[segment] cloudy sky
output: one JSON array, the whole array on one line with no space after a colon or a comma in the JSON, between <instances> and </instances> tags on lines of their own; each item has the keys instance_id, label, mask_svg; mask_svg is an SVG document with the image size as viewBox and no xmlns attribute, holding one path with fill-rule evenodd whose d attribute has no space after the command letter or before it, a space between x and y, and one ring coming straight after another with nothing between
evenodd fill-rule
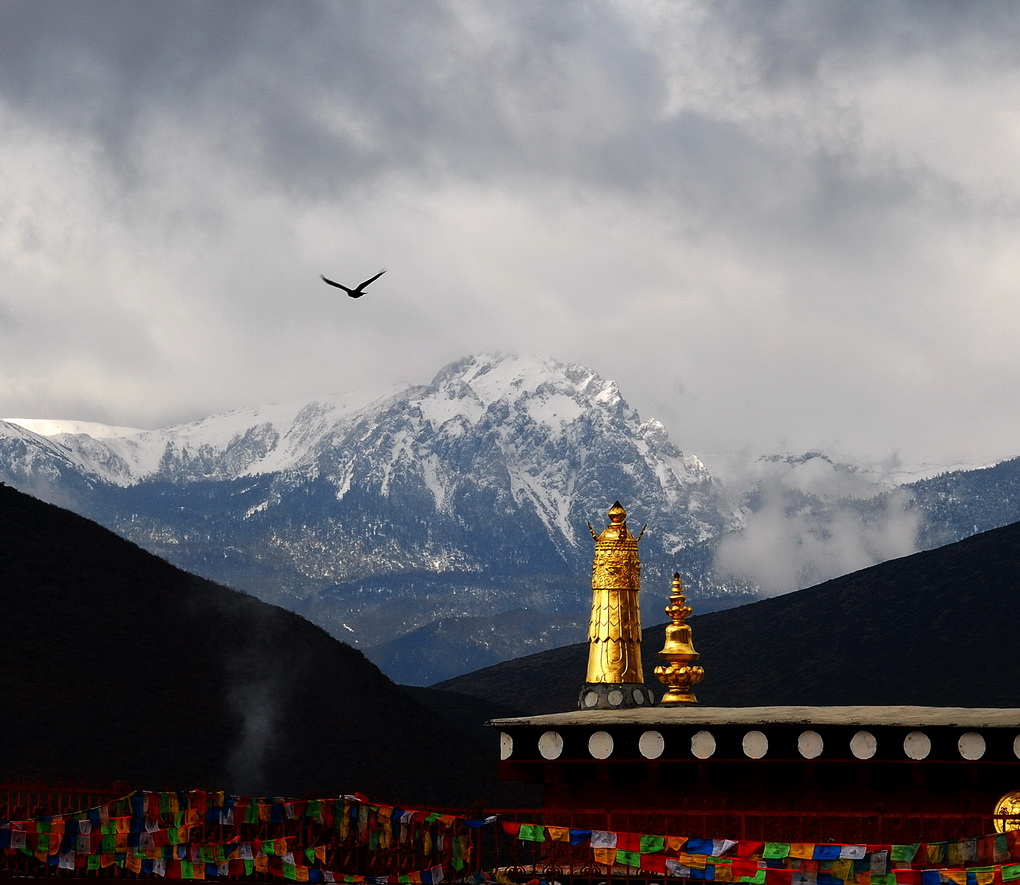
<instances>
[{"instance_id":1,"label":"cloudy sky","mask_svg":"<svg viewBox=\"0 0 1020 885\"><path fill-rule=\"evenodd\" d=\"M342 2L178 2L6 0L0 10L0 414L157 427L236 407L400 381L426 382L445 362L482 350L512 349L583 362L615 381L644 418L659 417L676 443L691 452L828 449L874 459L986 462L1020 455L1020 20L1011 4L714 0ZM389 270L358 302L322 284L320 272L349 283Z\"/></svg>"}]
</instances>

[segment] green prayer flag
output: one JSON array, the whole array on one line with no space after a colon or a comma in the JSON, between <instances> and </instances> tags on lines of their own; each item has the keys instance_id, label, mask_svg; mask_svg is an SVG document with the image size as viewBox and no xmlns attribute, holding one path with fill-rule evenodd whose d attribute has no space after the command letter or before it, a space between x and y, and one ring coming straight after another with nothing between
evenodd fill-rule
<instances>
[{"instance_id":1,"label":"green prayer flag","mask_svg":"<svg viewBox=\"0 0 1020 885\"><path fill-rule=\"evenodd\" d=\"M545 842L545 829L543 825L527 824L522 824L518 836L519 840L524 841L541 842Z\"/></svg>"},{"instance_id":2,"label":"green prayer flag","mask_svg":"<svg viewBox=\"0 0 1020 885\"><path fill-rule=\"evenodd\" d=\"M890 859L895 862L912 862L919 848L919 843L910 844L892 845Z\"/></svg>"},{"instance_id":3,"label":"green prayer flag","mask_svg":"<svg viewBox=\"0 0 1020 885\"><path fill-rule=\"evenodd\" d=\"M306 817L315 818L321 816L322 804L321 800L309 800L306 810Z\"/></svg>"},{"instance_id":4,"label":"green prayer flag","mask_svg":"<svg viewBox=\"0 0 1020 885\"><path fill-rule=\"evenodd\" d=\"M254 871L254 860L250 859L246 859L242 862L244 863L246 875L251 876Z\"/></svg>"},{"instance_id":5,"label":"green prayer flag","mask_svg":"<svg viewBox=\"0 0 1020 885\"><path fill-rule=\"evenodd\" d=\"M766 842L761 856L766 859L782 859L788 857L791 849L790 843L770 842Z\"/></svg>"},{"instance_id":6,"label":"green prayer flag","mask_svg":"<svg viewBox=\"0 0 1020 885\"><path fill-rule=\"evenodd\" d=\"M172 827L166 830L166 834L170 845L176 845L180 844L179 832L176 828Z\"/></svg>"},{"instance_id":7,"label":"green prayer flag","mask_svg":"<svg viewBox=\"0 0 1020 885\"><path fill-rule=\"evenodd\" d=\"M116 837L113 835L104 835L101 839L101 853L113 853L116 849Z\"/></svg>"},{"instance_id":8,"label":"green prayer flag","mask_svg":"<svg viewBox=\"0 0 1020 885\"><path fill-rule=\"evenodd\" d=\"M465 864L463 858L460 856L455 856L451 858L450 863L453 868L458 871L462 870Z\"/></svg>"},{"instance_id":9,"label":"green prayer flag","mask_svg":"<svg viewBox=\"0 0 1020 885\"><path fill-rule=\"evenodd\" d=\"M37 835L37 844L39 852L49 852L50 840L50 836L45 833Z\"/></svg>"},{"instance_id":10,"label":"green prayer flag","mask_svg":"<svg viewBox=\"0 0 1020 885\"><path fill-rule=\"evenodd\" d=\"M96 854L92 854L87 857L87 870L96 870L100 869L100 855Z\"/></svg>"},{"instance_id":11,"label":"green prayer flag","mask_svg":"<svg viewBox=\"0 0 1020 885\"><path fill-rule=\"evenodd\" d=\"M661 836L651 835L642 835L640 841L640 852L644 854L662 852L665 848L665 838Z\"/></svg>"},{"instance_id":12,"label":"green prayer flag","mask_svg":"<svg viewBox=\"0 0 1020 885\"><path fill-rule=\"evenodd\" d=\"M1016 864L1002 865L1002 877L1003 881L1013 881L1020 878L1020 863Z\"/></svg>"},{"instance_id":13,"label":"green prayer flag","mask_svg":"<svg viewBox=\"0 0 1020 885\"><path fill-rule=\"evenodd\" d=\"M262 842L262 847L261 849L262 853L269 855L275 855L275 844L274 840L266 840Z\"/></svg>"},{"instance_id":14,"label":"green prayer flag","mask_svg":"<svg viewBox=\"0 0 1020 885\"><path fill-rule=\"evenodd\" d=\"M206 845L199 846L199 859L205 863L211 863L215 862L215 857L212 846Z\"/></svg>"},{"instance_id":15,"label":"green prayer flag","mask_svg":"<svg viewBox=\"0 0 1020 885\"><path fill-rule=\"evenodd\" d=\"M282 867L283 878L291 880L296 880L297 876L296 871L296 865L283 862Z\"/></svg>"},{"instance_id":16,"label":"green prayer flag","mask_svg":"<svg viewBox=\"0 0 1020 885\"><path fill-rule=\"evenodd\" d=\"M314 863L315 859L315 853L313 848L306 848L304 852L306 858L310 863Z\"/></svg>"},{"instance_id":17,"label":"green prayer flag","mask_svg":"<svg viewBox=\"0 0 1020 885\"><path fill-rule=\"evenodd\" d=\"M193 879L193 866L191 862L186 860L180 860L181 868L181 879Z\"/></svg>"},{"instance_id":18,"label":"green prayer flag","mask_svg":"<svg viewBox=\"0 0 1020 885\"><path fill-rule=\"evenodd\" d=\"M440 813L436 812L432 812L425 818L425 822L429 823L433 822L437 820L441 817Z\"/></svg>"},{"instance_id":19,"label":"green prayer flag","mask_svg":"<svg viewBox=\"0 0 1020 885\"><path fill-rule=\"evenodd\" d=\"M616 862L634 867L640 867L640 862L641 856L639 852L629 851L623 849L617 849Z\"/></svg>"},{"instance_id":20,"label":"green prayer flag","mask_svg":"<svg viewBox=\"0 0 1020 885\"><path fill-rule=\"evenodd\" d=\"M410 877L407 875L400 875L397 880L404 885L409 885L410 881Z\"/></svg>"},{"instance_id":21,"label":"green prayer flag","mask_svg":"<svg viewBox=\"0 0 1020 885\"><path fill-rule=\"evenodd\" d=\"M258 805L254 798L250 800L245 812L244 824L254 824L258 823Z\"/></svg>"},{"instance_id":22,"label":"green prayer flag","mask_svg":"<svg viewBox=\"0 0 1020 885\"><path fill-rule=\"evenodd\" d=\"M36 832L39 834L49 834L52 830L52 826L50 822L46 821L37 821L36 826Z\"/></svg>"},{"instance_id":23,"label":"green prayer flag","mask_svg":"<svg viewBox=\"0 0 1020 885\"><path fill-rule=\"evenodd\" d=\"M738 881L742 883L750 883L750 885L763 885L766 881L766 869L760 869L752 876L746 876L740 877Z\"/></svg>"},{"instance_id":24,"label":"green prayer flag","mask_svg":"<svg viewBox=\"0 0 1020 885\"><path fill-rule=\"evenodd\" d=\"M871 885L897 885L895 874L889 873L884 874L871 874L870 879Z\"/></svg>"}]
</instances>

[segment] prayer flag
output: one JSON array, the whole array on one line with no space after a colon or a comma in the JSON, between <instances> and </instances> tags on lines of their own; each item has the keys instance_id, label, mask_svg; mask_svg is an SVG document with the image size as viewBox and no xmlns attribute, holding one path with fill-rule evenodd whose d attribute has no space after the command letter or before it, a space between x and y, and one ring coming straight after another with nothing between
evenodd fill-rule
<instances>
[{"instance_id":1,"label":"prayer flag","mask_svg":"<svg viewBox=\"0 0 1020 885\"><path fill-rule=\"evenodd\" d=\"M665 848L665 837L654 835L646 835L640 837L640 852L643 854L655 853L662 852Z\"/></svg>"},{"instance_id":2,"label":"prayer flag","mask_svg":"<svg viewBox=\"0 0 1020 885\"><path fill-rule=\"evenodd\" d=\"M641 856L639 852L623 849L617 849L616 856L617 862L632 867L640 867L641 861Z\"/></svg>"},{"instance_id":3,"label":"prayer flag","mask_svg":"<svg viewBox=\"0 0 1020 885\"><path fill-rule=\"evenodd\" d=\"M591 835L591 844L593 848L617 848L618 834L614 832L592 830Z\"/></svg>"},{"instance_id":4,"label":"prayer flag","mask_svg":"<svg viewBox=\"0 0 1020 885\"><path fill-rule=\"evenodd\" d=\"M545 842L545 833L543 825L525 824L520 827L518 835L518 839L522 841L541 842Z\"/></svg>"},{"instance_id":5,"label":"prayer flag","mask_svg":"<svg viewBox=\"0 0 1020 885\"><path fill-rule=\"evenodd\" d=\"M661 854L642 854L640 864L643 871L660 874L665 874L667 857Z\"/></svg>"}]
</instances>

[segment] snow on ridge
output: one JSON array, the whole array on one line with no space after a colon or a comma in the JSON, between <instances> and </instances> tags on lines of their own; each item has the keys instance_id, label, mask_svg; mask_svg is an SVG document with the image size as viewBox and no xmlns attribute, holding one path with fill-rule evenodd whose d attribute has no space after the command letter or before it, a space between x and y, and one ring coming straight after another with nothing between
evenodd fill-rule
<instances>
[{"instance_id":1,"label":"snow on ridge","mask_svg":"<svg viewBox=\"0 0 1020 885\"><path fill-rule=\"evenodd\" d=\"M0 418L6 422L21 427L40 436L49 437L65 434L84 434L96 439L101 439L134 435L145 431L139 428L108 425L96 422L61 419L46 419L18 418Z\"/></svg>"}]
</instances>

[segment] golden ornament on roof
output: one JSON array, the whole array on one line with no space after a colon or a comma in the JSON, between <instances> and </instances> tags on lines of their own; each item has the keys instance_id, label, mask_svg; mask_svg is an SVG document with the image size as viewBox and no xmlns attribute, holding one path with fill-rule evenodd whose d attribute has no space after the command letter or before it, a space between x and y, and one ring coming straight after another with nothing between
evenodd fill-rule
<instances>
[{"instance_id":1,"label":"golden ornament on roof","mask_svg":"<svg viewBox=\"0 0 1020 885\"><path fill-rule=\"evenodd\" d=\"M664 609L673 622L665 627L665 645L658 655L667 661L666 665L657 666L654 671L657 678L667 686L667 691L660 701L662 705L697 704L697 699L691 688L703 679L704 669L694 663L700 656L693 647L691 627L685 622L692 610L686 603L682 582L679 573L674 573L669 604Z\"/></svg>"},{"instance_id":2,"label":"golden ornament on roof","mask_svg":"<svg viewBox=\"0 0 1020 885\"><path fill-rule=\"evenodd\" d=\"M635 537L628 529L625 510L617 500L608 512L609 524L599 535L589 523L589 530L595 542L592 572L592 606L588 632L589 654L586 681L579 703L582 709L642 706L653 704L653 696L644 684L640 650L641 630L638 594L640 589L640 566L638 546L644 530Z\"/></svg>"}]
</instances>

